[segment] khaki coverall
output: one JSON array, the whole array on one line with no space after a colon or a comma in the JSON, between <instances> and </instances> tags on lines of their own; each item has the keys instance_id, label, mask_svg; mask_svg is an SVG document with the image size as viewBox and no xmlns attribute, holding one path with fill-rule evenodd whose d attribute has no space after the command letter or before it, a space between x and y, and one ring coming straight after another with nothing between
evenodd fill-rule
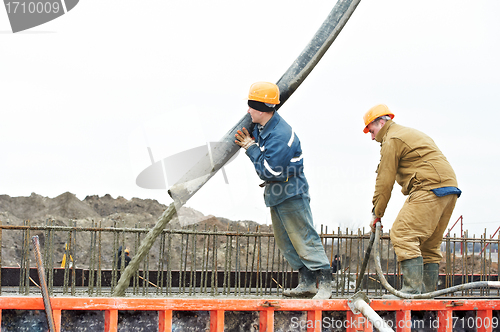
<instances>
[{"instance_id":1,"label":"khaki coverall","mask_svg":"<svg viewBox=\"0 0 500 332\"><path fill-rule=\"evenodd\" d=\"M425 264L430 263L439 263L442 257L440 250L443 235L450 219L458 196L454 194L438 197L430 190L445 187L458 187L455 174L450 164L431 138L420 131L399 125L390 120L380 130L374 140L381 143L381 158L377 171L377 176L373 204L373 211L377 217L383 217L395 180L402 188L402 193L408 196L392 227L390 235L398 260L401 261L422 256Z\"/></svg>"}]
</instances>

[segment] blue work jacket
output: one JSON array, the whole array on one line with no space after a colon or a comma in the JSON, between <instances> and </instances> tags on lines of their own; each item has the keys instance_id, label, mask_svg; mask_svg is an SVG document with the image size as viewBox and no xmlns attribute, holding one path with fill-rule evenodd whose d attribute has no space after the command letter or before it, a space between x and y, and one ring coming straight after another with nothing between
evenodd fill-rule
<instances>
[{"instance_id":1,"label":"blue work jacket","mask_svg":"<svg viewBox=\"0 0 500 332\"><path fill-rule=\"evenodd\" d=\"M303 193L308 193L308 184L303 171L303 159L300 141L290 125L276 112L273 116L260 131L257 124L252 133L257 144L251 146L247 149L246 153L253 163L256 171L259 177L266 182L264 197L265 203L267 207L275 206L287 199Z\"/></svg>"}]
</instances>

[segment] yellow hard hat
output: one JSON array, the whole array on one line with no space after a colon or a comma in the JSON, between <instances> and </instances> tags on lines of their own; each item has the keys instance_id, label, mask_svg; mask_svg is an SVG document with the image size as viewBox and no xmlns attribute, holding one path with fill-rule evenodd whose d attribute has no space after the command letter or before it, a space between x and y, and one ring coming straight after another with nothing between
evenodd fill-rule
<instances>
[{"instance_id":1,"label":"yellow hard hat","mask_svg":"<svg viewBox=\"0 0 500 332\"><path fill-rule=\"evenodd\" d=\"M394 115L385 104L380 104L373 107L369 110L367 111L363 117L365 127L363 131L364 133L368 133L369 132L368 125L373 121L379 117L381 116L388 115L392 120L394 117Z\"/></svg>"},{"instance_id":2,"label":"yellow hard hat","mask_svg":"<svg viewBox=\"0 0 500 332\"><path fill-rule=\"evenodd\" d=\"M270 104L279 104L280 102L279 98L280 94L278 86L276 84L267 82L258 82L251 85L248 97L248 100L252 100Z\"/></svg>"}]
</instances>

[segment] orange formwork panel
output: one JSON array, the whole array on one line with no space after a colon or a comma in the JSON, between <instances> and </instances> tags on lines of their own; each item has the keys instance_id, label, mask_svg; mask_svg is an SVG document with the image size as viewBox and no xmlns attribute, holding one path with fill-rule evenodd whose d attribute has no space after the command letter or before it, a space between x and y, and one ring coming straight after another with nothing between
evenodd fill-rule
<instances>
[{"instance_id":1,"label":"orange formwork panel","mask_svg":"<svg viewBox=\"0 0 500 332\"><path fill-rule=\"evenodd\" d=\"M159 327L158 331L161 332L168 332L172 330L172 310L160 310L159 313Z\"/></svg>"},{"instance_id":2,"label":"orange formwork panel","mask_svg":"<svg viewBox=\"0 0 500 332\"><path fill-rule=\"evenodd\" d=\"M274 309L268 309L260 311L259 322L259 332L274 332Z\"/></svg>"},{"instance_id":3,"label":"orange formwork panel","mask_svg":"<svg viewBox=\"0 0 500 332\"><path fill-rule=\"evenodd\" d=\"M118 324L118 310L114 309L110 309L112 310L106 310L105 313L104 332L117 332Z\"/></svg>"},{"instance_id":4,"label":"orange formwork panel","mask_svg":"<svg viewBox=\"0 0 500 332\"><path fill-rule=\"evenodd\" d=\"M55 297L51 299L57 332L61 330L61 312L67 310L81 310L104 311L104 331L109 332L117 331L119 311L158 311L158 332L171 332L173 327L172 321L173 311L209 311L210 332L224 332L225 311L254 311L259 313L259 332L273 332L275 328L275 314L280 311L296 311L305 312L305 320L299 322L309 332L319 332L325 330L325 324L348 331L362 331L371 332L377 329L361 315L356 315L351 312L345 299L318 300L306 299L269 299L191 298L141 298ZM429 322L436 331L443 332L454 331L456 327L465 327L472 328L479 332L490 332L499 327L500 299L484 299L474 300L470 299L422 300L389 300L375 299L370 302L370 307L379 313L390 313L394 324L393 329L398 332L410 332L416 320L411 314L415 312L436 312L435 317ZM42 297L24 296L11 297L0 296L0 323L5 310L44 310ZM338 320L334 322L325 320L326 312L341 312L342 321ZM466 317L459 313L471 311L475 314Z\"/></svg>"},{"instance_id":5,"label":"orange formwork panel","mask_svg":"<svg viewBox=\"0 0 500 332\"><path fill-rule=\"evenodd\" d=\"M54 309L52 310L53 316L55 329L56 331L54 332L60 332L61 320L61 310Z\"/></svg>"},{"instance_id":6,"label":"orange formwork panel","mask_svg":"<svg viewBox=\"0 0 500 332\"><path fill-rule=\"evenodd\" d=\"M223 332L224 330L224 310L218 310L211 310L210 313L210 332Z\"/></svg>"}]
</instances>

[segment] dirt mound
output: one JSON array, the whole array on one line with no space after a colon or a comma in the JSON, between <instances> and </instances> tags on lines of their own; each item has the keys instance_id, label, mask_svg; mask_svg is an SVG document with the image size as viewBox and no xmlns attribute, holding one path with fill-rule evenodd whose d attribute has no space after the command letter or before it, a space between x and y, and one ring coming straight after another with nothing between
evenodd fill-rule
<instances>
[{"instance_id":1,"label":"dirt mound","mask_svg":"<svg viewBox=\"0 0 500 332\"><path fill-rule=\"evenodd\" d=\"M102 196L95 195L87 196L82 202L74 194L67 192L54 198L44 197L33 193L27 197L11 197L7 195L0 195L0 221L6 225L23 225L24 221L29 220L30 225L38 226L45 225L63 226L92 227L93 223L97 223L104 228L110 227L129 228L152 228L167 206L155 200L134 198L128 200L120 196L115 199L109 194ZM259 225L261 232L273 232L269 226L264 226L252 221L235 221L210 215L206 216L197 210L187 207L182 207L166 227L170 229L195 228L200 231L205 229L223 231L230 230L240 232L255 231ZM18 230L4 230L2 234L2 265L17 267L22 255L23 232ZM78 232L76 240L77 266L82 267L88 266L90 255L90 232ZM54 237L54 252L55 266L59 266L63 253L65 244L68 240L68 231L56 231ZM102 233L102 262L109 267L114 256L113 249L113 233ZM38 235L42 246L45 244L45 231L32 231L29 236ZM136 240L132 233L127 233L126 240L126 246L133 246ZM179 240L175 239L172 243L173 248L181 247ZM150 253L151 258L157 255L154 248Z\"/></svg>"},{"instance_id":2,"label":"dirt mound","mask_svg":"<svg viewBox=\"0 0 500 332\"><path fill-rule=\"evenodd\" d=\"M3 215L3 220L13 224L20 221L29 220L35 225L48 219L55 219L59 225L61 221L71 220L100 220L104 221L108 219L121 221L126 220L144 223L155 223L167 207L156 200L133 198L128 200L121 196L115 199L111 195L107 194L101 197L97 195L87 196L82 202L74 194L67 192L54 198L49 198L33 193L27 197L11 197L7 195L0 195L0 211ZM176 228L218 218L211 215L206 216L200 212L188 207L182 207L170 224ZM224 224L233 222L225 220Z\"/></svg>"},{"instance_id":3,"label":"dirt mound","mask_svg":"<svg viewBox=\"0 0 500 332\"><path fill-rule=\"evenodd\" d=\"M450 262L450 266L453 266L453 271L449 271L455 274L459 274L467 272L468 274L475 273L481 273L481 272L497 274L498 272L498 263L494 262L487 258L483 258L476 254L475 256L469 255L465 258L458 256L452 257ZM447 264L446 261L446 257L444 257L440 263L439 270L440 273L446 273Z\"/></svg>"},{"instance_id":4,"label":"dirt mound","mask_svg":"<svg viewBox=\"0 0 500 332\"><path fill-rule=\"evenodd\" d=\"M149 199L132 198L130 201L120 196L114 200L111 195L107 194L101 197L97 195L88 196L82 201L88 204L91 208L101 216L104 217L117 213L126 213L137 214L148 213L152 216L159 217L166 208L167 207L155 200Z\"/></svg>"},{"instance_id":5,"label":"dirt mound","mask_svg":"<svg viewBox=\"0 0 500 332\"><path fill-rule=\"evenodd\" d=\"M52 217L69 218L74 219L99 216L89 205L81 201L72 193L67 192L52 199L32 193L29 197L12 197L5 195L0 195L0 211L8 213L18 218L23 219L36 220L41 218Z\"/></svg>"}]
</instances>

